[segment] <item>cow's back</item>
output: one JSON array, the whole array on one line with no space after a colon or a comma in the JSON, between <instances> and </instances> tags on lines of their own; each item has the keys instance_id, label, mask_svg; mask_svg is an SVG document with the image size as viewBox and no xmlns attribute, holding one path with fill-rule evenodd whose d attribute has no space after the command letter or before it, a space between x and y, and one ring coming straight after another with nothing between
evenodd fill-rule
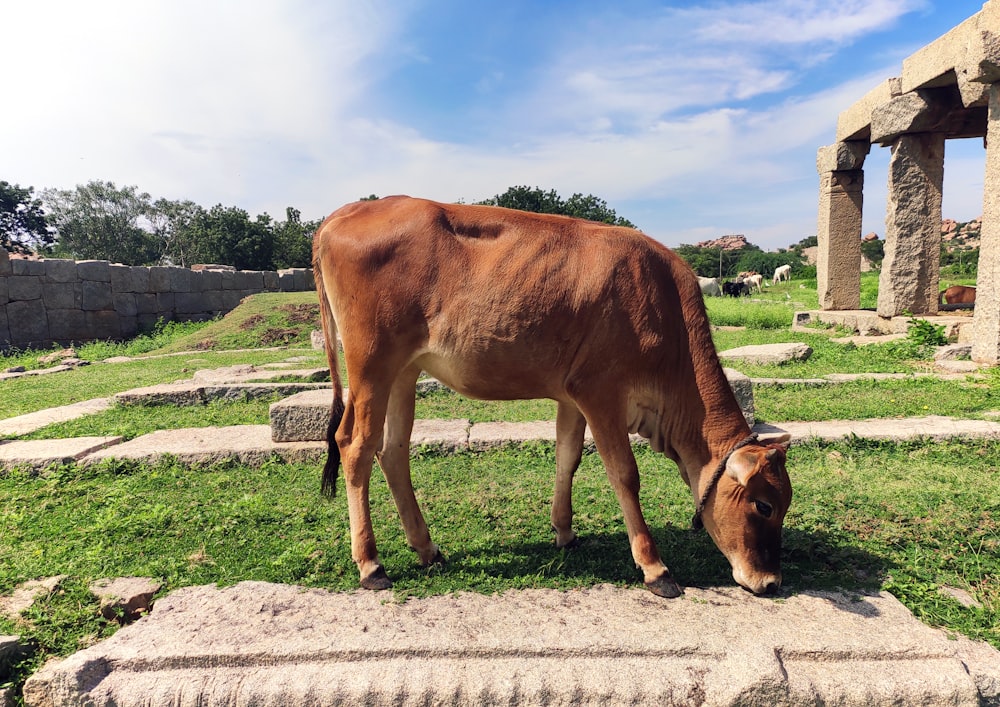
<instances>
[{"instance_id":1,"label":"cow's back","mask_svg":"<svg viewBox=\"0 0 1000 707\"><path fill-rule=\"evenodd\" d=\"M637 231L559 216L535 214L494 207L443 204L404 197L350 204L331 215L316 235L315 258L333 268L329 280L335 314L351 308L364 308L363 316L338 316L338 320L366 323L374 335L410 343L413 361L467 395L484 398L565 397L566 385L575 376L616 373L623 381L661 375L681 362L690 371L692 351L690 333L702 333L697 348L712 348L697 278L684 262L665 247ZM357 332L342 330L346 348Z\"/></svg>"}]
</instances>

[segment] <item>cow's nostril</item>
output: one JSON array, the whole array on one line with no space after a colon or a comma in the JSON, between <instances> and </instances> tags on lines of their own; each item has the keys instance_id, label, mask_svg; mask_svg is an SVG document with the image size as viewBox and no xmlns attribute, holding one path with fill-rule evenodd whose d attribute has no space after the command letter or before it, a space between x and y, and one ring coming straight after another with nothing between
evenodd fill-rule
<instances>
[{"instance_id":1,"label":"cow's nostril","mask_svg":"<svg viewBox=\"0 0 1000 707\"><path fill-rule=\"evenodd\" d=\"M780 585L776 582L772 581L765 586L764 591L765 594L773 594L777 592Z\"/></svg>"}]
</instances>

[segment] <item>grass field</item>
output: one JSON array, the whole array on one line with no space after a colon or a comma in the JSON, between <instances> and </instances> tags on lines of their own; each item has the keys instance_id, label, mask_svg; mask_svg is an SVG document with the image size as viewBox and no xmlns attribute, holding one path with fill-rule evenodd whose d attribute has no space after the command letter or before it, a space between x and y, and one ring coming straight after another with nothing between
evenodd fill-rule
<instances>
[{"instance_id":1,"label":"grass field","mask_svg":"<svg viewBox=\"0 0 1000 707\"><path fill-rule=\"evenodd\" d=\"M15 621L0 619L0 634L15 633L38 641L40 654L15 672L16 683L51 655L64 655L113 632L85 587L93 578L145 574L165 581L165 591L192 584L259 579L341 590L356 587L343 493L330 503L320 497L318 468L273 462L257 470L230 463L193 469L166 461L155 464L111 462L91 468L59 467L42 476L17 471L0 475L0 592L30 578L69 574L61 590ZM1000 473L1000 441L886 444L857 440L795 445L788 464L796 495L787 518L783 558L786 592L836 587L857 591L888 589L925 622L1000 646ZM381 553L400 597L464 590L491 592L520 587L578 587L604 582L633 586L639 580L630 558L621 514L596 455L586 454L573 493L581 545L572 551L555 550L547 524L555 457L550 444L496 452L450 456L420 453L413 463L415 485L433 534L448 556L447 565L427 572L415 563L380 475L373 476L373 509ZM77 350L95 364L74 371L0 382L2 417L189 376L196 370L250 362L260 365L302 355L302 367L326 365L322 354L302 347L315 323L310 297L251 300L223 320L201 325L169 326L130 343L84 345ZM972 419L1000 409L1000 376L995 369L981 378L950 381L919 379L839 384L835 388L759 387L754 391L759 419L770 422L941 414ZM833 372L915 372L928 370L928 350L912 342L856 347L831 342L828 333L792 334L786 324L815 291L792 284L766 289L765 315L747 301L708 303L711 316L747 329L715 332L717 348L792 340L807 342L815 351L809 362L739 369L754 377L808 378ZM673 464L645 448L636 449L643 476L643 505L662 553L682 585L732 584L727 563L706 535L689 529L692 501ZM130 436L165 427L266 423L269 399L186 408L120 408L38 432L39 437L121 433ZM555 407L548 400L490 404L436 391L418 399L418 417L460 417L475 421L552 419ZM969 608L938 591L947 585L968 592L979 604ZM36 366L39 352L20 352L0 360L0 368L23 362ZM96 363L106 357L157 355L122 363ZM288 339L279 348L260 348L266 335ZM787 315L785 327L771 325Z\"/></svg>"}]
</instances>

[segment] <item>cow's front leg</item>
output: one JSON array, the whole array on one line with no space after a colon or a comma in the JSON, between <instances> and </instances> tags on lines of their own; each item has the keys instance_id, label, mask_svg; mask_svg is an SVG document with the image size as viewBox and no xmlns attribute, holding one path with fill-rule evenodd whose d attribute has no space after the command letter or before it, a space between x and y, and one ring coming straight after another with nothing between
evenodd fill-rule
<instances>
[{"instance_id":1,"label":"cow's front leg","mask_svg":"<svg viewBox=\"0 0 1000 707\"><path fill-rule=\"evenodd\" d=\"M591 419L591 427L598 450L605 465L607 475L623 512L633 557L637 566L643 572L644 582L648 589L659 596L670 598L678 596L684 592L675 581L661 559L641 510L639 502L639 476L637 464L624 425L619 426L608 423L607 419L599 421Z\"/></svg>"},{"instance_id":2,"label":"cow's front leg","mask_svg":"<svg viewBox=\"0 0 1000 707\"><path fill-rule=\"evenodd\" d=\"M555 543L558 549L574 545L577 537L572 528L572 486L574 475L581 461L586 422L585 418L574 404L567 402L559 402L557 410L556 463L556 477L554 494L551 511L551 523L556 534Z\"/></svg>"},{"instance_id":3,"label":"cow's front leg","mask_svg":"<svg viewBox=\"0 0 1000 707\"><path fill-rule=\"evenodd\" d=\"M371 518L369 492L369 485L375 452L380 440L383 408L376 428L372 416L371 398L364 391L352 389L345 407L344 417L336 436L343 463L350 524L352 557L359 569L361 587L368 589L389 589L392 583L381 564L377 551Z\"/></svg>"}]
</instances>

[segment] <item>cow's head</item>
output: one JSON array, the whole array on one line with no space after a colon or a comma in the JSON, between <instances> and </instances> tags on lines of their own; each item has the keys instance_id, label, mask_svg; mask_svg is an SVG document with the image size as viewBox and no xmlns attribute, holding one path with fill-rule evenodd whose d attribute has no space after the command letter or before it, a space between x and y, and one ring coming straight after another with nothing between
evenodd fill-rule
<instances>
[{"instance_id":1,"label":"cow's head","mask_svg":"<svg viewBox=\"0 0 1000 707\"><path fill-rule=\"evenodd\" d=\"M792 497L790 480L785 467L785 453L788 447L789 434L740 448L730 455L713 493L708 498L701 516L701 521L717 546L730 562L734 579L741 586L757 594L771 593L777 590L782 580L780 564L782 524Z\"/></svg>"}]
</instances>

